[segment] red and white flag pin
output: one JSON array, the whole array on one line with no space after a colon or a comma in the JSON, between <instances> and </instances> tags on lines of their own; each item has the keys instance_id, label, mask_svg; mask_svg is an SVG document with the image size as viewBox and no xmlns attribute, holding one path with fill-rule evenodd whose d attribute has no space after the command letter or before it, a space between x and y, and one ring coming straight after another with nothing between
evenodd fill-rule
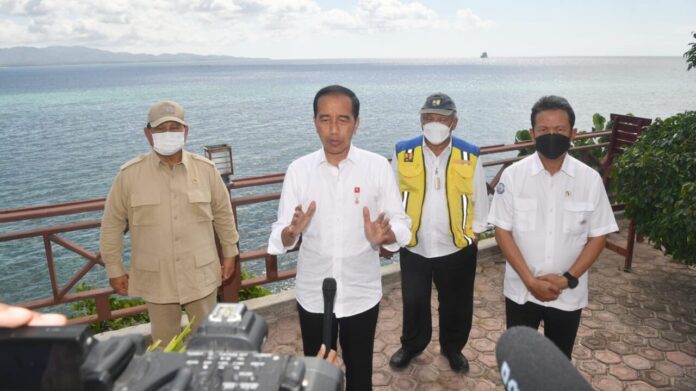
<instances>
[{"instance_id":1,"label":"red and white flag pin","mask_svg":"<svg viewBox=\"0 0 696 391\"><path fill-rule=\"evenodd\" d=\"M359 201L360 192L360 188L361 187L358 186L354 187L354 202L355 204L359 204L360 200Z\"/></svg>"}]
</instances>

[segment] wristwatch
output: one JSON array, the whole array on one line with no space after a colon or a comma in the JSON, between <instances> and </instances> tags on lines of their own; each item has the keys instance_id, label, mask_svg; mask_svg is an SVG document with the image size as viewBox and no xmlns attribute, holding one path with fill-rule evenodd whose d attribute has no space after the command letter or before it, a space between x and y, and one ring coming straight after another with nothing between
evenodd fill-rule
<instances>
[{"instance_id":1,"label":"wristwatch","mask_svg":"<svg viewBox=\"0 0 696 391\"><path fill-rule=\"evenodd\" d=\"M576 288L578 285L578 279L568 272L566 272L562 275L567 279L569 289L573 289Z\"/></svg>"}]
</instances>

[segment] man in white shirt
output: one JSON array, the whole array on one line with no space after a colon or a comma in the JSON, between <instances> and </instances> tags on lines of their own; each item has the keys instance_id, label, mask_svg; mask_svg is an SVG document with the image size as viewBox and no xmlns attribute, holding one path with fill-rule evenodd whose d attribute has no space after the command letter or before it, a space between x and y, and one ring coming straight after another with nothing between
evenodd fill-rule
<instances>
[{"instance_id":1,"label":"man in white shirt","mask_svg":"<svg viewBox=\"0 0 696 391\"><path fill-rule=\"evenodd\" d=\"M602 180L597 172L566 153L576 133L574 127L575 113L566 99L555 96L545 96L535 103L531 114L532 134L537 152L518 162L505 170L496 189L488 220L496 226L496 239L507 261L504 281L507 327L522 325L537 328L544 320L544 332L570 359L579 324L582 308L588 304L587 271L596 260L604 247L607 234L618 229Z\"/></svg>"},{"instance_id":2,"label":"man in white shirt","mask_svg":"<svg viewBox=\"0 0 696 391\"><path fill-rule=\"evenodd\" d=\"M425 349L430 341L432 332L431 311L431 293L433 280L438 291L439 311L439 333L440 349L454 371L463 372L469 369L468 362L461 352L467 341L472 325L474 280L475 276L478 234L486 229L486 220L489 204L484 172L479 157L479 148L451 135L458 122L455 104L447 94L437 93L428 97L420 111L420 119L424 134L397 144L392 164L398 178L405 209L412 221L410 242L400 252L403 305L403 326L400 349L390 358L390 365L397 369L406 367L413 358Z\"/></svg>"},{"instance_id":3,"label":"man in white shirt","mask_svg":"<svg viewBox=\"0 0 696 391\"><path fill-rule=\"evenodd\" d=\"M322 282L325 277L335 277L337 284L332 348L336 349L336 337L340 341L343 360L346 366L346 390L371 390L373 345L379 305L382 296L379 251L380 245L391 251L395 251L410 239L410 221L403 211L396 184L388 162L384 157L352 146L351 140L359 125L359 101L353 92L345 87L334 85L318 90L314 100L314 125L324 148L293 161L286 173L278 209L278 219L273 225L268 247L269 254L281 254L294 247L303 235L297 263L296 294L305 356L315 356L321 347L323 302Z\"/></svg>"}]
</instances>

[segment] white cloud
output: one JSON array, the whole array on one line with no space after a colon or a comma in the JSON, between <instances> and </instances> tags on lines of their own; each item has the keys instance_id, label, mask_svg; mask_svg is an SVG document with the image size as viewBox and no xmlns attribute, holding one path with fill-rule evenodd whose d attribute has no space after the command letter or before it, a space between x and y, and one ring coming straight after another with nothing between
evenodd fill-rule
<instances>
[{"instance_id":1,"label":"white cloud","mask_svg":"<svg viewBox=\"0 0 696 391\"><path fill-rule=\"evenodd\" d=\"M346 35L373 35L387 32L424 30L435 31L444 29L457 30L489 29L494 22L481 18L469 9L460 10L452 17L444 17L418 1L388 0L359 0L353 9L323 9L317 0L117 0L104 1L83 0L0 0L0 46L37 45L82 45L104 49L154 53L178 52L234 54L234 45L247 45L251 42L272 42L297 37L309 42L316 38L333 34Z\"/></svg>"},{"instance_id":2,"label":"white cloud","mask_svg":"<svg viewBox=\"0 0 696 391\"><path fill-rule=\"evenodd\" d=\"M485 20L479 16L474 13L471 9L467 8L458 10L456 14L456 27L463 30L486 30L492 28L496 24L491 20Z\"/></svg>"},{"instance_id":3,"label":"white cloud","mask_svg":"<svg viewBox=\"0 0 696 391\"><path fill-rule=\"evenodd\" d=\"M356 14L364 23L367 28L372 31L396 31L408 29L431 27L438 18L437 14L432 10L417 2L406 3L399 0L360 0Z\"/></svg>"}]
</instances>

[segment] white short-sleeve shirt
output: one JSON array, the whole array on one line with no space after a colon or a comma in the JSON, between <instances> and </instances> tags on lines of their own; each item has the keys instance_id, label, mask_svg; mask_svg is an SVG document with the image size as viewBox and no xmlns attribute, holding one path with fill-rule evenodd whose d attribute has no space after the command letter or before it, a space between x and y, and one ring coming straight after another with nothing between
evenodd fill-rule
<instances>
[{"instance_id":1,"label":"white short-sleeve shirt","mask_svg":"<svg viewBox=\"0 0 696 391\"><path fill-rule=\"evenodd\" d=\"M563 275L573 265L590 237L597 237L619 230L601 178L596 171L569 155L565 157L561 169L553 176L545 170L538 155L534 154L506 168L496 188L488 221L498 227L512 232L512 236L532 274L538 276L550 273ZM548 306L567 311L573 311L585 307L588 301L587 272L579 277L579 283L576 289L565 289L556 301L540 302L530 293L515 270L507 262L505 272L504 295L519 305L529 301L544 306Z\"/></svg>"}]
</instances>

